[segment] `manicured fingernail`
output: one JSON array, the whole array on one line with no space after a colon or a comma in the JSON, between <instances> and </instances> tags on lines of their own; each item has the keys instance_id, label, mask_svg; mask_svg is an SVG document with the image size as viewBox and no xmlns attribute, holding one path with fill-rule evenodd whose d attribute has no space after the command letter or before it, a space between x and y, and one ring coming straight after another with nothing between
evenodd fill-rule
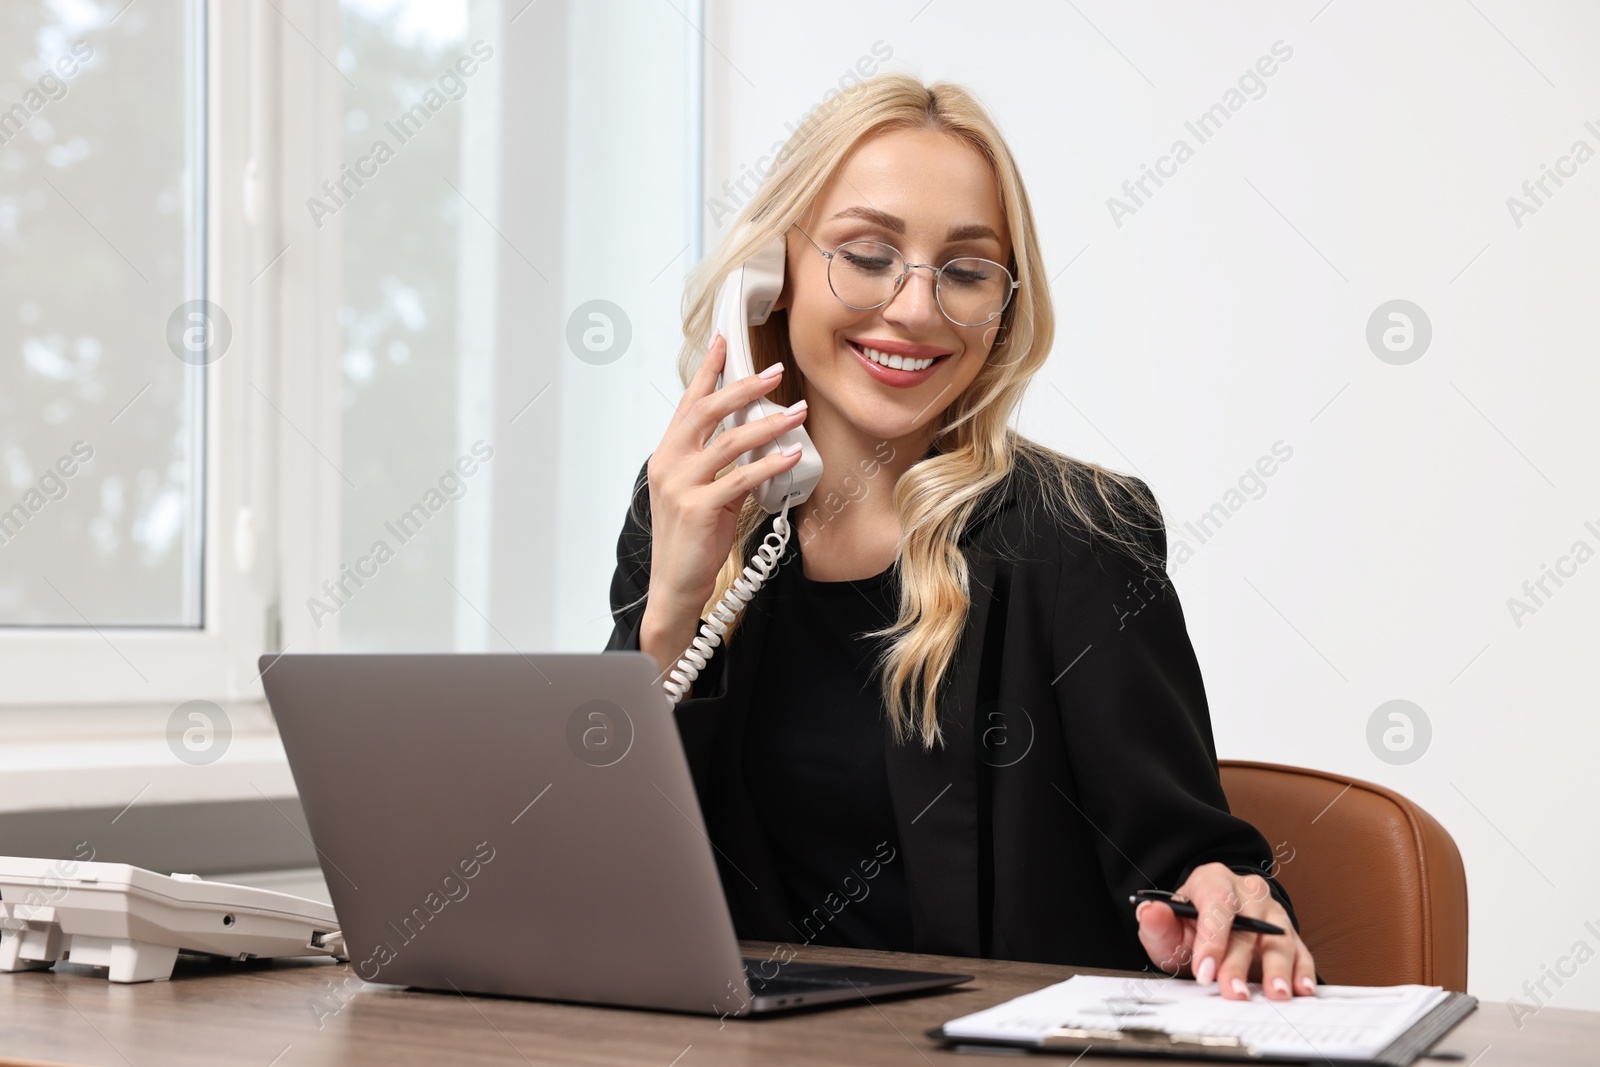
<instances>
[{"instance_id":1,"label":"manicured fingernail","mask_svg":"<svg viewBox=\"0 0 1600 1067\"><path fill-rule=\"evenodd\" d=\"M1232 980L1231 987L1234 993L1247 998L1249 994L1248 986L1243 979L1236 977Z\"/></svg>"},{"instance_id":2,"label":"manicured fingernail","mask_svg":"<svg viewBox=\"0 0 1600 1067\"><path fill-rule=\"evenodd\" d=\"M1272 984L1273 988L1284 996L1287 997L1291 995L1291 990L1286 980L1281 977L1273 978Z\"/></svg>"},{"instance_id":3,"label":"manicured fingernail","mask_svg":"<svg viewBox=\"0 0 1600 1067\"><path fill-rule=\"evenodd\" d=\"M1196 981L1201 984L1209 984L1215 975L1216 965L1214 958L1206 957L1200 964L1196 972Z\"/></svg>"},{"instance_id":4,"label":"manicured fingernail","mask_svg":"<svg viewBox=\"0 0 1600 1067\"><path fill-rule=\"evenodd\" d=\"M784 414L788 415L792 415L807 409L807 401L803 398L786 408Z\"/></svg>"},{"instance_id":5,"label":"manicured fingernail","mask_svg":"<svg viewBox=\"0 0 1600 1067\"><path fill-rule=\"evenodd\" d=\"M771 364L760 372L760 377L768 379L775 378L784 371L784 365L781 361Z\"/></svg>"},{"instance_id":6,"label":"manicured fingernail","mask_svg":"<svg viewBox=\"0 0 1600 1067\"><path fill-rule=\"evenodd\" d=\"M797 442L780 449L781 454L785 456L791 456L801 451L803 446Z\"/></svg>"},{"instance_id":7,"label":"manicured fingernail","mask_svg":"<svg viewBox=\"0 0 1600 1067\"><path fill-rule=\"evenodd\" d=\"M1315 982L1313 978L1308 976L1303 976L1299 983L1302 990L1306 993L1314 993L1315 989Z\"/></svg>"}]
</instances>

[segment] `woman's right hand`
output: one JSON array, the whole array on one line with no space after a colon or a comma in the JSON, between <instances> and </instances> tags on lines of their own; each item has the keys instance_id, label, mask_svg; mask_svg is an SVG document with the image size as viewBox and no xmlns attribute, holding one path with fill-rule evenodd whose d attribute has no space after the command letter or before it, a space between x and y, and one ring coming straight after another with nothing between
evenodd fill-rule
<instances>
[{"instance_id":1,"label":"woman's right hand","mask_svg":"<svg viewBox=\"0 0 1600 1067\"><path fill-rule=\"evenodd\" d=\"M649 589L640 636L640 648L654 656L664 673L674 665L696 635L704 608L715 592L716 579L731 550L741 507L751 489L799 463L800 449L788 456L779 451L717 477L718 472L746 452L803 423L806 411L803 399L792 412L781 412L727 431L712 441L708 440L726 416L768 393L782 378L782 363L772 366L770 376L752 375L714 387L726 360L726 339L718 334L693 377L664 436L648 461L652 546Z\"/></svg>"}]
</instances>

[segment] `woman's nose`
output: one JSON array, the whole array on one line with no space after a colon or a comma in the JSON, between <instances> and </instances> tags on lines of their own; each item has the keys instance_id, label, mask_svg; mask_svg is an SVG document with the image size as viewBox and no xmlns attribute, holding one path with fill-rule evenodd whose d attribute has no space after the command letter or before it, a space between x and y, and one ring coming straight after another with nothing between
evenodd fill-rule
<instances>
[{"instance_id":1,"label":"woman's nose","mask_svg":"<svg viewBox=\"0 0 1600 1067\"><path fill-rule=\"evenodd\" d=\"M884 318L916 326L926 327L943 316L937 301L935 268L925 265L909 265L897 291L883 309ZM927 275L917 274L921 270L927 270Z\"/></svg>"}]
</instances>

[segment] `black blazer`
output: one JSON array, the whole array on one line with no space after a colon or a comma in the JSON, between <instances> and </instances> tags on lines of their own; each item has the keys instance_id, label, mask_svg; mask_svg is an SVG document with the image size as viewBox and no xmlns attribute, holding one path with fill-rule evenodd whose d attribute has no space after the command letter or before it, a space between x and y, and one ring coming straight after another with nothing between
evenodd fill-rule
<instances>
[{"instance_id":1,"label":"black blazer","mask_svg":"<svg viewBox=\"0 0 1600 1067\"><path fill-rule=\"evenodd\" d=\"M888 773L918 952L1135 970L1154 969L1140 942L1129 894L1141 888L1176 889L1195 866L1212 861L1264 876L1299 930L1288 896L1272 877L1273 851L1255 827L1230 814L1220 782L1204 687L1178 600L1163 571L1141 571L1128 555L1052 520L1040 504L1040 474L1022 461L960 545L969 565L971 609L940 705L946 743L933 751L892 741L885 718ZM737 932L741 938L797 943L797 932L784 918L783 893L748 794L742 742L746 715L759 714L761 687L783 685L783 676L755 677L770 607L763 588L747 608L729 644L721 646L675 713ZM644 604L617 611L649 590L650 537L630 515L624 521L610 594L615 625L607 650L637 649ZM635 498L648 516L647 460L635 482ZM1153 544L1165 561L1166 533L1156 531Z\"/></svg>"}]
</instances>

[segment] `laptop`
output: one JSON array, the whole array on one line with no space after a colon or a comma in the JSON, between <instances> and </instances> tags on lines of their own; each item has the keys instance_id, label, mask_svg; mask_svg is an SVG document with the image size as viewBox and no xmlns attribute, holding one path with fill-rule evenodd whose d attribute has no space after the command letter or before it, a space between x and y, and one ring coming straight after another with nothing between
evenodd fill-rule
<instances>
[{"instance_id":1,"label":"laptop","mask_svg":"<svg viewBox=\"0 0 1600 1067\"><path fill-rule=\"evenodd\" d=\"M284 654L260 658L262 677L354 971L363 980L420 988L731 1016L742 1016L936 989L971 980L971 975L801 963L780 949L770 957L742 958L681 740L653 658L638 651L535 654Z\"/></svg>"}]
</instances>

